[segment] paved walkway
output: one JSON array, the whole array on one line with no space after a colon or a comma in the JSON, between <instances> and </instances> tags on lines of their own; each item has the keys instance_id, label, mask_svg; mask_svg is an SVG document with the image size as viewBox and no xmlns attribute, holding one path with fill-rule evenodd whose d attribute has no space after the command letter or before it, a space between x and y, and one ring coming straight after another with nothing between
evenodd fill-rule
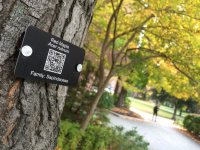
<instances>
[{"instance_id":1,"label":"paved walkway","mask_svg":"<svg viewBox=\"0 0 200 150\"><path fill-rule=\"evenodd\" d=\"M170 119L165 118L158 116L157 115L156 123L162 125L166 126L170 126L177 127L174 123L174 121ZM130 108L130 110L138 114L141 114L139 115L145 120L143 121L152 122L152 114L147 113L134 108Z\"/></svg>"},{"instance_id":2,"label":"paved walkway","mask_svg":"<svg viewBox=\"0 0 200 150\"><path fill-rule=\"evenodd\" d=\"M144 136L144 139L150 143L149 148L149 150L200 150L200 144L197 143L188 137L181 133L176 130L176 129L164 124L160 124L161 121L157 122L147 121L141 121L137 119L129 119L126 117L120 115L118 116L111 114L109 114L108 117L109 117L111 121L111 125L115 125L122 126L126 129L124 130L130 130L136 127L139 134Z\"/></svg>"}]
</instances>

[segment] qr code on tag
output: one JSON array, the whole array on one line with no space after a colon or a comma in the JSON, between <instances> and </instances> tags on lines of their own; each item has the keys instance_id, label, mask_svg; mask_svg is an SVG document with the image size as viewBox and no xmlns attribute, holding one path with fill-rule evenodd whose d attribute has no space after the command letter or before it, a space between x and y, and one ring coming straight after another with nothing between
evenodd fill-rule
<instances>
[{"instance_id":1,"label":"qr code on tag","mask_svg":"<svg viewBox=\"0 0 200 150\"><path fill-rule=\"evenodd\" d=\"M66 55L57 51L50 49L49 50L48 55L45 63L44 70L47 71L59 74L61 74L63 69L64 64L66 57Z\"/></svg>"}]
</instances>

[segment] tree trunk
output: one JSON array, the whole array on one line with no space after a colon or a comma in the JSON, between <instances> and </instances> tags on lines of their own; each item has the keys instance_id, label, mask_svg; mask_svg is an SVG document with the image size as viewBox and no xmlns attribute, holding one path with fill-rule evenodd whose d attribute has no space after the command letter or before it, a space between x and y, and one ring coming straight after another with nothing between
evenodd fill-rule
<instances>
[{"instance_id":1,"label":"tree trunk","mask_svg":"<svg viewBox=\"0 0 200 150\"><path fill-rule=\"evenodd\" d=\"M96 95L92 102L90 109L81 125L82 130L85 130L89 124L90 120L91 120L92 116L94 113L98 103L103 93L105 88L112 76L111 72L107 77L105 81L103 82L100 81L101 84L99 84L98 90Z\"/></svg>"},{"instance_id":2,"label":"tree trunk","mask_svg":"<svg viewBox=\"0 0 200 150\"><path fill-rule=\"evenodd\" d=\"M182 108L180 108L179 116L182 116Z\"/></svg>"},{"instance_id":3,"label":"tree trunk","mask_svg":"<svg viewBox=\"0 0 200 150\"><path fill-rule=\"evenodd\" d=\"M115 95L118 97L121 92L122 88L121 84L119 83L120 77L119 78L116 85L115 89L114 94Z\"/></svg>"},{"instance_id":4,"label":"tree trunk","mask_svg":"<svg viewBox=\"0 0 200 150\"><path fill-rule=\"evenodd\" d=\"M125 99L127 94L127 91L123 86L122 89L119 95L117 103L117 107L123 107Z\"/></svg>"},{"instance_id":5,"label":"tree trunk","mask_svg":"<svg viewBox=\"0 0 200 150\"><path fill-rule=\"evenodd\" d=\"M20 37L27 27L30 25L36 26L41 29L66 40L78 46L82 46L92 17L92 11L95 4L95 0L86 1L70 0L36 0L38 1L30 0L0 0L0 149L5 150L10 149L15 150L19 150L23 149L28 150L53 150L57 143L58 127L66 96L67 90L67 86L60 86L53 84L48 84L41 82L36 82L28 80L16 80L13 76L13 72L16 60L18 54Z\"/></svg>"},{"instance_id":6,"label":"tree trunk","mask_svg":"<svg viewBox=\"0 0 200 150\"><path fill-rule=\"evenodd\" d=\"M93 90L92 89L93 84L94 85L95 80L96 76L95 78L95 73L93 72L89 72L87 76L86 77L86 83L85 88L85 92Z\"/></svg>"},{"instance_id":7,"label":"tree trunk","mask_svg":"<svg viewBox=\"0 0 200 150\"><path fill-rule=\"evenodd\" d=\"M172 118L174 120L176 120L176 116L177 108L177 102L175 102L174 111Z\"/></svg>"},{"instance_id":8,"label":"tree trunk","mask_svg":"<svg viewBox=\"0 0 200 150\"><path fill-rule=\"evenodd\" d=\"M157 98L156 100L156 104L158 107L159 103L159 100Z\"/></svg>"}]
</instances>

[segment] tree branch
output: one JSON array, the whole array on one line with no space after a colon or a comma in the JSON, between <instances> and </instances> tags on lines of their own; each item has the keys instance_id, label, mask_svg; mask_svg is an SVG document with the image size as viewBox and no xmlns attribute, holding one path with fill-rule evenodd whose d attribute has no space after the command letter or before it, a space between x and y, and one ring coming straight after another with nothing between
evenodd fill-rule
<instances>
[{"instance_id":1,"label":"tree branch","mask_svg":"<svg viewBox=\"0 0 200 150\"><path fill-rule=\"evenodd\" d=\"M187 15L189 14L183 13L186 11L179 11L171 10L166 8L164 9L160 9L160 11L166 11L168 13L176 14L189 17L190 18L194 19L199 21L200 19L200 18L198 18L193 16Z\"/></svg>"},{"instance_id":2,"label":"tree branch","mask_svg":"<svg viewBox=\"0 0 200 150\"><path fill-rule=\"evenodd\" d=\"M96 56L99 58L101 56L98 54L86 45L84 45L84 49L86 49L91 52Z\"/></svg>"},{"instance_id":3,"label":"tree branch","mask_svg":"<svg viewBox=\"0 0 200 150\"><path fill-rule=\"evenodd\" d=\"M114 37L115 40L113 41L112 50L112 67L114 63L114 61L115 57L114 59L115 55L114 57L115 43L116 38L117 26L117 22L118 16L116 13L114 16L114 29L113 33ZM113 12L115 10L113 0L111 0L112 4Z\"/></svg>"},{"instance_id":4,"label":"tree branch","mask_svg":"<svg viewBox=\"0 0 200 150\"><path fill-rule=\"evenodd\" d=\"M105 44L105 49L106 49L117 39L123 36L135 31L138 30L138 29L140 26L133 28L127 31L121 33L115 36L115 37L108 41L106 45Z\"/></svg>"},{"instance_id":5,"label":"tree branch","mask_svg":"<svg viewBox=\"0 0 200 150\"><path fill-rule=\"evenodd\" d=\"M164 57L160 55L154 55L145 57L144 58L138 61L138 60L133 60L129 63L127 65L117 66L116 67L113 71L115 72L113 73L117 73L123 70L127 69L131 67L135 64L139 63L139 61L141 62L142 61L146 61L153 58Z\"/></svg>"},{"instance_id":6,"label":"tree branch","mask_svg":"<svg viewBox=\"0 0 200 150\"><path fill-rule=\"evenodd\" d=\"M118 60L120 56L125 49L127 49L128 46L133 39L137 33L138 32L134 32L132 35L125 44L119 51L116 57L115 62L115 64ZM150 19L154 17L154 16L152 13L146 20L142 22L142 24L137 28L140 29L150 20Z\"/></svg>"},{"instance_id":7,"label":"tree branch","mask_svg":"<svg viewBox=\"0 0 200 150\"><path fill-rule=\"evenodd\" d=\"M172 61L172 63L175 69L185 76L190 80L194 82L195 83L199 83L195 80L189 75L178 67L175 63L175 62Z\"/></svg>"},{"instance_id":8,"label":"tree branch","mask_svg":"<svg viewBox=\"0 0 200 150\"><path fill-rule=\"evenodd\" d=\"M154 56L158 56L166 59L170 61L173 65L175 69L185 76L190 80L194 82L195 83L197 83L197 81L195 80L189 75L178 67L175 61L173 61L171 57L166 55L166 54L163 53L152 49L141 47L140 46L140 50L142 50L149 53L154 54ZM132 49L127 49L127 51L135 50L138 48L130 48ZM151 55L150 58L152 58Z\"/></svg>"},{"instance_id":9,"label":"tree branch","mask_svg":"<svg viewBox=\"0 0 200 150\"><path fill-rule=\"evenodd\" d=\"M105 38L103 42L102 50L105 51L105 46L109 38L109 36L111 28L112 22L114 18L118 13L121 7L124 0L120 0L120 3L119 4L111 16L108 23L106 33Z\"/></svg>"},{"instance_id":10,"label":"tree branch","mask_svg":"<svg viewBox=\"0 0 200 150\"><path fill-rule=\"evenodd\" d=\"M117 7L111 16L108 23L105 37L102 45L101 52L100 60L99 69L99 73L100 79L102 79L103 81L104 75L104 69L105 61L104 63L105 59L106 50L105 46L109 38L109 36L111 28L112 23L115 16L116 15L118 15L118 13L121 7L124 0L120 0L120 1Z\"/></svg>"}]
</instances>

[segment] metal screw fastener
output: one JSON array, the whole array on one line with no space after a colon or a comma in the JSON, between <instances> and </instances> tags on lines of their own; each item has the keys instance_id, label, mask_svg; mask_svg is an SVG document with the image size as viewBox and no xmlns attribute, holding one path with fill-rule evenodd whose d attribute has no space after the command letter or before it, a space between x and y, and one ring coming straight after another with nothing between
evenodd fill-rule
<instances>
[{"instance_id":1,"label":"metal screw fastener","mask_svg":"<svg viewBox=\"0 0 200 150\"><path fill-rule=\"evenodd\" d=\"M82 71L82 64L78 64L77 67L77 71L80 72Z\"/></svg>"},{"instance_id":2,"label":"metal screw fastener","mask_svg":"<svg viewBox=\"0 0 200 150\"><path fill-rule=\"evenodd\" d=\"M24 45L21 49L21 53L26 57L28 57L32 55L33 51L31 47L27 45L25 47Z\"/></svg>"}]
</instances>

